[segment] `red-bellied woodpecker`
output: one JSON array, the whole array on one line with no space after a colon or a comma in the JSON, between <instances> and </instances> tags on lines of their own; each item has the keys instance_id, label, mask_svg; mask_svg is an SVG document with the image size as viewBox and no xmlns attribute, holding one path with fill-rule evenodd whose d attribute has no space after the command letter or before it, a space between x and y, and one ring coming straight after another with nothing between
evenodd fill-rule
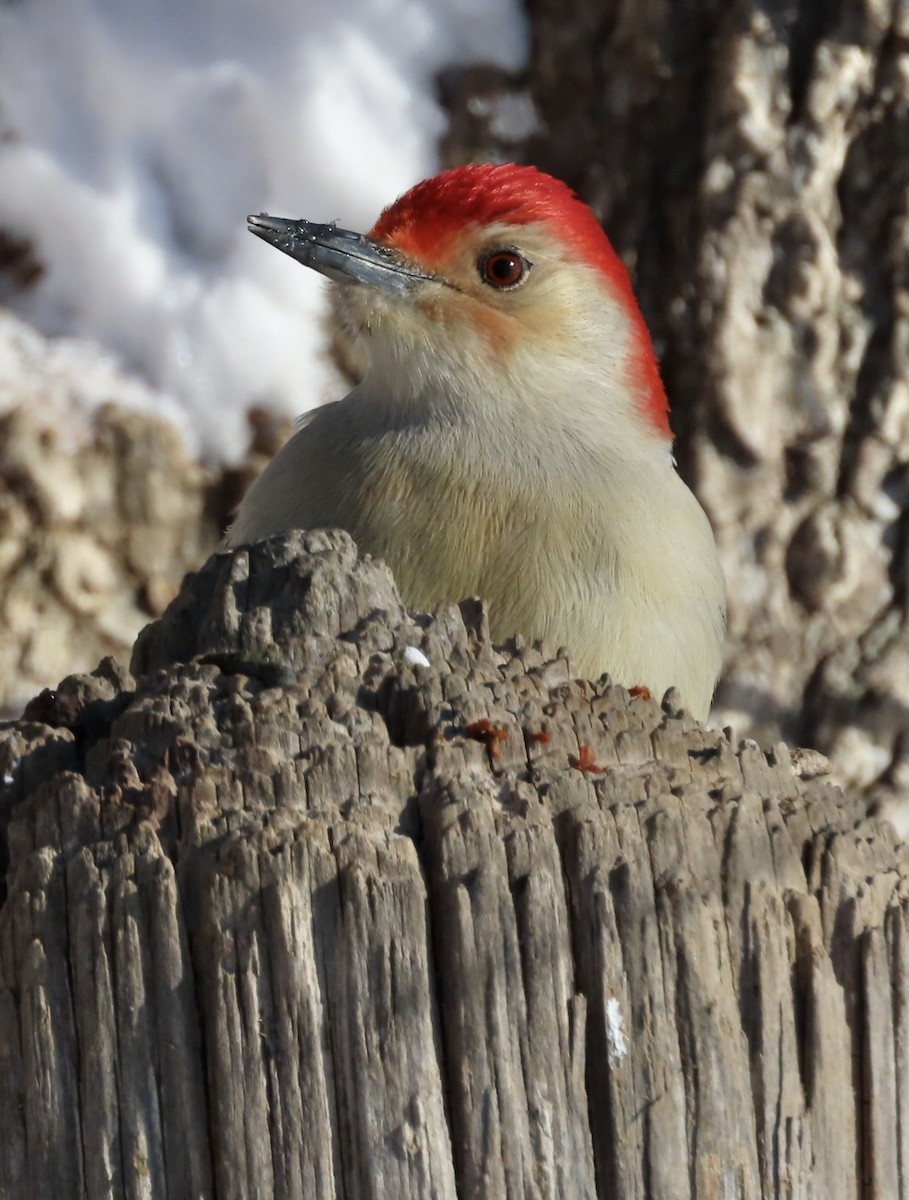
<instances>
[{"instance_id":1,"label":"red-bellied woodpecker","mask_svg":"<svg viewBox=\"0 0 909 1200\"><path fill-rule=\"evenodd\" d=\"M491 633L502 640L514 633L570 646L580 671L661 692L674 684L695 716L706 718L721 662L725 587L708 518L674 469L666 399L649 335L624 267L589 208L562 183L526 165L459 166L420 183L386 209L366 237L336 227L259 215L248 218L250 231L336 282L340 315L352 337L366 344L369 363L365 378L342 401L317 409L250 488L226 540L231 547L293 528L342 527L363 549L387 560L409 605L425 611L444 600L479 594L488 601Z\"/></svg>"}]
</instances>

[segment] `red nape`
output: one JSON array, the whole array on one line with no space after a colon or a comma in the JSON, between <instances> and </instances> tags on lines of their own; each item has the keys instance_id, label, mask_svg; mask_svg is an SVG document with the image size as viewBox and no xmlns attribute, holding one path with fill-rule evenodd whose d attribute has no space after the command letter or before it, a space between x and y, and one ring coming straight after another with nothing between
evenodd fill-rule
<instances>
[{"instance_id":1,"label":"red nape","mask_svg":"<svg viewBox=\"0 0 909 1200\"><path fill-rule=\"evenodd\" d=\"M612 292L621 300L630 316L635 349L632 384L640 394L647 415L660 433L670 437L668 405L650 335L634 295L628 272L590 208L564 183L528 165L506 164L469 164L450 169L416 185L383 211L369 236L396 247L428 268L439 267L455 240L469 226L540 223L549 226L576 254L604 275Z\"/></svg>"}]
</instances>

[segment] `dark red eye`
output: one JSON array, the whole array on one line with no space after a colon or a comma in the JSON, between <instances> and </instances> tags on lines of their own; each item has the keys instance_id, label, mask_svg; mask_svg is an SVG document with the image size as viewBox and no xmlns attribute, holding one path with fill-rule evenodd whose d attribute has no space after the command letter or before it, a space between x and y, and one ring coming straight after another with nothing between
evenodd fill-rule
<instances>
[{"instance_id":1,"label":"dark red eye","mask_svg":"<svg viewBox=\"0 0 909 1200\"><path fill-rule=\"evenodd\" d=\"M499 249L487 253L480 258L478 265L480 276L484 283L497 288L504 289L513 288L523 281L531 264L514 250Z\"/></svg>"}]
</instances>

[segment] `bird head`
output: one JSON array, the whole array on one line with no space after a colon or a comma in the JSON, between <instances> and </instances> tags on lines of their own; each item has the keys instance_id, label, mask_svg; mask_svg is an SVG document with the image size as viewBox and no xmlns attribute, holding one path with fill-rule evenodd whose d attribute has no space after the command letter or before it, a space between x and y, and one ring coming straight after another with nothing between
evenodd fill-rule
<instances>
[{"instance_id":1,"label":"bird head","mask_svg":"<svg viewBox=\"0 0 909 1200\"><path fill-rule=\"evenodd\" d=\"M665 442L670 436L667 403L649 333L634 297L628 273L590 209L565 184L529 166L510 164L471 164L447 170L416 185L386 209L366 236L336 227L261 215L248 217L250 231L336 282L341 291L337 308L349 333L367 342L371 373L381 374L389 387L442 390L455 397L487 396L493 391L537 405L606 403L614 416Z\"/></svg>"}]
</instances>

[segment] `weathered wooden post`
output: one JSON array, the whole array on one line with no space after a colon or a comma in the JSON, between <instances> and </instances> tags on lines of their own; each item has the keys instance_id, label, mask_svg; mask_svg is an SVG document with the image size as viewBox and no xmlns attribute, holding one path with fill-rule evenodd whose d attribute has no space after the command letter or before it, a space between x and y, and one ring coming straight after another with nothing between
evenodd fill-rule
<instances>
[{"instance_id":1,"label":"weathered wooden post","mask_svg":"<svg viewBox=\"0 0 909 1200\"><path fill-rule=\"evenodd\" d=\"M442 608L433 619L406 614L384 566L358 557L345 534L296 534L209 561L136 645L132 677L109 661L48 696L1 740L4 891L0 928L0 1196L24 1197L515 1198L899 1197L909 1193L909 1065L907 1061L907 857L888 827L875 825L828 781L820 757L741 745L693 723L668 697L663 704L571 678L569 662L533 647L491 648L479 605Z\"/></svg>"}]
</instances>

